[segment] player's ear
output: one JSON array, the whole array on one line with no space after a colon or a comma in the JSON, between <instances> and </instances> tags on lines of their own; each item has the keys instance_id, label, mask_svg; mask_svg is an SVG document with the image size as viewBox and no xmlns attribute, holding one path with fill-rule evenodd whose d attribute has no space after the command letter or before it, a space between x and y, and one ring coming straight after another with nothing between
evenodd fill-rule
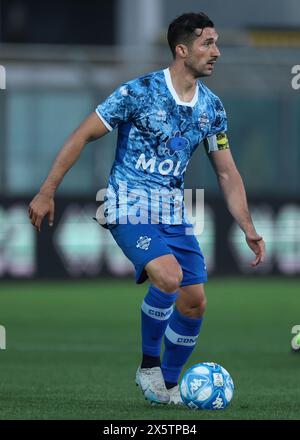
<instances>
[{"instance_id":1,"label":"player's ear","mask_svg":"<svg viewBox=\"0 0 300 440\"><path fill-rule=\"evenodd\" d=\"M176 51L176 55L177 55L181 58L185 58L188 54L188 47L186 45L182 44L178 44L175 49Z\"/></svg>"}]
</instances>

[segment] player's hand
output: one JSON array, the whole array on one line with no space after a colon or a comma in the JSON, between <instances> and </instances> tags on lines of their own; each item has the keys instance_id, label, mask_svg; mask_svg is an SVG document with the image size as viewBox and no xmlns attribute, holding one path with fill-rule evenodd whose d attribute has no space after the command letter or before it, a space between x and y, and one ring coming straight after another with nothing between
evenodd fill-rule
<instances>
[{"instance_id":1,"label":"player's hand","mask_svg":"<svg viewBox=\"0 0 300 440\"><path fill-rule=\"evenodd\" d=\"M251 263L252 267L254 267L261 263L263 263L265 255L265 245L264 241L262 237L255 233L251 234L247 234L246 237L246 241L251 250L253 251L256 256L255 260Z\"/></svg>"},{"instance_id":2,"label":"player's hand","mask_svg":"<svg viewBox=\"0 0 300 440\"><path fill-rule=\"evenodd\" d=\"M32 224L39 233L41 226L43 220L46 215L48 215L49 222L49 226L52 226L54 221L54 212L55 208L54 201L53 197L46 195L47 194L38 193L33 199L30 203L28 209L29 217Z\"/></svg>"}]
</instances>

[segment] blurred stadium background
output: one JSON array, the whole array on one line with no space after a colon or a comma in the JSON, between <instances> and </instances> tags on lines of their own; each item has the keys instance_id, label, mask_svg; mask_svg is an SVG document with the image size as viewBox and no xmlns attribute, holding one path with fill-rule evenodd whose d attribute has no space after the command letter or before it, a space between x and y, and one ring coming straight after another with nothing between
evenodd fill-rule
<instances>
[{"instance_id":1,"label":"blurred stadium background","mask_svg":"<svg viewBox=\"0 0 300 440\"><path fill-rule=\"evenodd\" d=\"M261 356L272 335L271 329L281 318L278 307L285 312L276 337L283 345L274 344L273 361L289 352L291 327L296 324L299 309L300 239L300 89L292 88L293 66L300 64L300 4L298 0L276 0L248 0L242 3L234 0L205 0L105 0L40 2L33 0L0 0L0 64L6 71L6 89L2 72L0 100L0 323L6 326L12 351L0 352L4 362L2 392L10 399L9 375L20 359L25 363L15 376L15 389L24 373L29 385L20 390L35 399L42 384L33 385L35 379L26 375L26 369L35 363L46 368L46 354L41 347L50 347L48 356L56 356L55 341L64 341L76 355L81 352L76 343L89 318L84 319L80 328L80 313L73 313L73 328L67 319L67 336L62 334L68 312L58 314L60 300L67 309L72 293L76 299L90 298L88 292L97 290L89 280L78 284L70 281L95 278L98 288L99 327L102 315L101 304L109 292L113 296L118 289L124 289L125 300L136 287L129 288L126 278L132 277L132 267L114 243L108 232L91 220L97 209L96 192L105 187L115 152L115 132L87 146L79 161L65 178L58 191L55 225L51 230L44 223L41 235L36 233L27 219L27 205L42 183L58 150L71 131L118 85L145 72L165 68L172 59L165 38L168 23L183 12L203 10L212 18L220 35L219 44L222 55L211 78L204 81L222 100L228 113L230 144L239 169L244 179L253 217L258 231L265 237L268 252L265 264L253 271L249 265L252 256L244 243L243 237L227 212L213 173L203 149L199 148L189 166L186 178L186 188L205 188L205 230L199 238L211 277L220 280L211 287L216 306L225 307L209 330L217 337L220 330L227 342L219 354L221 359L230 338L237 351L251 347L243 367L249 368L255 351L253 339L259 341L265 331L267 336L256 353ZM232 285L232 302L246 291L253 295L253 303L269 310L270 302L277 311L258 318L259 324L237 342L233 337L242 327L228 328L233 303L224 299L221 292ZM134 312L128 311L128 332L125 347L138 346L138 305L145 289L139 287ZM55 403L51 411L39 412L34 405L16 410L16 402L11 400L11 411L3 412L1 417L56 417ZM105 349L93 333L94 344L91 350L94 354ZM212 360L214 351L204 339L207 357ZM23 328L29 324L30 343L23 338ZM64 415L81 416L70 405ZM291 301L288 308L281 296L285 293ZM58 329L52 342L50 330L57 325ZM138 348L128 352L138 361ZM293 381L291 373L287 387L293 392ZM61 374L59 385L67 381L62 369ZM226 357L230 372L236 367ZM25 290L29 301L19 300ZM248 403L241 403L241 418ZM131 376L136 365L128 362ZM47 321L45 309L47 305L51 310ZM91 329L97 333L95 316ZM51 284L51 278L65 280ZM52 285L58 296L51 296ZM130 380L124 375L123 387ZM175 417L173 413L166 412L165 417ZM110 417L119 409L113 406ZM244 311L242 301L237 313ZM280 419L280 407L274 413ZM155 412L143 416L155 418ZM124 284L114 281L120 276ZM117 352L122 349L113 342ZM74 340L70 342L72 327Z\"/></svg>"},{"instance_id":2,"label":"blurred stadium background","mask_svg":"<svg viewBox=\"0 0 300 440\"><path fill-rule=\"evenodd\" d=\"M228 113L230 142L237 163L245 182L254 219L261 234L265 236L268 246L268 262L256 272L295 275L300 273L300 214L299 201L300 179L299 127L300 113L300 92L292 88L292 67L299 63L300 32L299 27L299 2L291 0L282 9L280 1L246 2L243 8L237 7L235 0L230 0L225 9L221 1L191 1L186 2L153 0L120 0L80 2L67 0L45 4L34 1L1 0L0 59L6 70L6 90L0 91L0 138L1 142L0 165L0 277L18 278L98 276L103 274L128 275L132 267L114 245L108 233L90 221L96 210L96 191L105 187L115 151L115 132L87 147L80 160L67 176L60 188L55 229L49 233L46 226L39 238L27 221L27 203L42 183L59 148L72 130L119 84L145 72L166 67L171 60L165 37L168 22L184 10L204 10L212 17L219 32L222 55L213 76L205 81L222 99ZM249 272L248 254L241 235L226 212L214 175L203 151L200 147L188 169L185 188L205 188L206 228L200 240L206 254L210 273L219 274Z\"/></svg>"}]
</instances>

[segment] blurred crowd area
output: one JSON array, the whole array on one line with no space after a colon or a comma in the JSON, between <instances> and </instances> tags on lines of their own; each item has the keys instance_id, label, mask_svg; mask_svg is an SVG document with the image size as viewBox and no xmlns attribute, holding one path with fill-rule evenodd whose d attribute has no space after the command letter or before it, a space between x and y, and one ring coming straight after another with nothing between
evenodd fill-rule
<instances>
[{"instance_id":1,"label":"blurred crowd area","mask_svg":"<svg viewBox=\"0 0 300 440\"><path fill-rule=\"evenodd\" d=\"M184 12L203 10L211 17L220 36L219 43L221 54L212 77L203 80L222 100L228 114L230 146L246 186L253 218L258 231L263 235L267 244L267 261L255 273L294 275L300 274L300 172L300 74L300 0L246 0L201 0L65 0L46 2L34 0L0 0L0 113L0 278L36 278L98 276L105 274L116 276L132 274L132 266L107 232L92 220L96 210L96 192L105 187L115 153L116 131L86 147L80 159L66 176L58 192L54 229L43 225L43 234L37 235L28 220L27 205L42 183L54 158L66 138L87 115L120 84L144 73L167 67L172 60L166 39L168 25L172 19ZM185 181L186 188L205 188L205 227L198 240L205 254L208 271L215 274L254 273L250 266L251 254L245 243L243 235L228 213L220 194L215 177L201 145L189 165Z\"/></svg>"},{"instance_id":2,"label":"blurred crowd area","mask_svg":"<svg viewBox=\"0 0 300 440\"><path fill-rule=\"evenodd\" d=\"M300 91L292 88L292 66L299 64L300 32L300 1L286 0L283 8L281 0L251 0L241 3L235 0L222 1L138 0L59 1L43 2L32 0L0 0L0 64L6 68L6 90L0 90L0 192L2 196L31 195L39 188L60 146L73 129L118 85L145 72L165 68L172 61L166 40L166 33L169 22L182 12L203 10L211 17L220 36L219 44L222 55L212 77L203 80L222 100L227 111L229 123L229 137L232 150L250 195L298 195L300 187L299 171L300 167L299 139L300 135ZM115 132L87 147L80 160L66 177L59 191L64 195L94 195L97 190L105 186L115 152ZM205 157L201 146L187 170L186 187L206 188L207 194L215 195L218 190L215 178Z\"/></svg>"}]
</instances>

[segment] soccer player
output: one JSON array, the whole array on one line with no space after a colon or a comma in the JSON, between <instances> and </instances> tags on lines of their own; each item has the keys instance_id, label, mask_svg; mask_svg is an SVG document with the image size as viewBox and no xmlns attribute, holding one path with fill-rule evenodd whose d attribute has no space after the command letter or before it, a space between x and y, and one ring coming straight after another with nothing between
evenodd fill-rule
<instances>
[{"instance_id":1,"label":"soccer player","mask_svg":"<svg viewBox=\"0 0 300 440\"><path fill-rule=\"evenodd\" d=\"M63 177L77 159L85 145L118 127L118 136L116 156L110 175L103 213L106 225L116 242L135 266L137 284L149 279L150 285L141 307L142 349L142 360L136 374L136 381L146 398L152 402L181 404L178 384L179 376L194 348L199 334L206 303L204 284L207 280L205 261L195 236L187 233L188 220L185 213L182 194L185 169L193 153L202 141L216 174L230 212L244 233L247 244L256 256L252 264L256 266L264 260L264 239L257 234L249 213L244 186L231 154L226 134L227 124L226 114L221 101L198 78L211 75L220 52L217 46L218 35L210 18L203 13L187 13L177 18L169 25L168 40L173 57L170 67L127 82L114 91L71 135L61 149L47 178L29 206L29 215L32 223L39 232L44 217L48 214L50 226L54 220L54 194ZM139 216L135 215L135 203L138 199ZM161 361L161 346L164 339L165 348ZM165 190L169 196L167 204L163 195Z\"/></svg>"}]
</instances>

